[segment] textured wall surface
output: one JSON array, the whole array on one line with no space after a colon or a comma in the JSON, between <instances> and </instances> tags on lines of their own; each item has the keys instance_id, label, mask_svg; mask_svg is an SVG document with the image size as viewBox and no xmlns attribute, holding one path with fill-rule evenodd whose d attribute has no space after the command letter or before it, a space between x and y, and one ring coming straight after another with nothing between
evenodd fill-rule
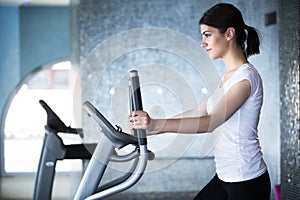
<instances>
[{"instance_id":1,"label":"textured wall surface","mask_svg":"<svg viewBox=\"0 0 300 200\"><path fill-rule=\"evenodd\" d=\"M20 17L19 15L20 22L19 26L20 30L20 74L22 78L29 73L37 67L43 64L47 64L56 60L68 58L70 55L70 46L69 7L54 7L22 6L18 9L20 9Z\"/></svg>"},{"instance_id":2,"label":"textured wall surface","mask_svg":"<svg viewBox=\"0 0 300 200\"><path fill-rule=\"evenodd\" d=\"M5 105L7 98L11 92L17 84L20 78L20 73L19 64L20 66L19 57L19 46L20 46L18 33L19 29L19 20L18 16L19 12L17 8L11 7L0 7L0 22L2 27L0 33L0 89L1 93L0 106L1 113L4 105Z\"/></svg>"},{"instance_id":3,"label":"textured wall surface","mask_svg":"<svg viewBox=\"0 0 300 200\"><path fill-rule=\"evenodd\" d=\"M79 53L80 68L82 76L81 81L83 101L90 100L113 122L120 125L126 130L126 122L128 110L127 80L129 69L138 69L141 77L144 108L154 117L160 117L170 116L194 106L209 94L214 86L213 82L219 79L224 71L223 65L218 61L210 62L199 46L200 38L198 23L201 14L215 3L215 1L201 1L159 0L149 1L127 0L104 0L81 1L77 11L79 26L79 49L73 49ZM209 145L215 140L206 135L198 136L178 136L170 134L149 139L149 144L151 149L155 151L158 159L154 160L142 180L129 191L154 192L189 192L193 194L202 187L214 173L214 161L209 157ZM271 176L272 184L279 184L279 157L280 153L279 130L279 77L278 54L278 24L265 26L264 19L266 13L277 11L277 1L266 1L229 1L241 9L247 24L255 27L260 30L262 38L261 55L251 57L250 61L255 65L260 72L264 81L265 97L259 129L262 148ZM83 114L83 126L88 141L98 139L99 133L95 124ZM208 156L206 159L199 159L200 151L202 156ZM159 185L155 177L160 177Z\"/></svg>"},{"instance_id":4,"label":"textured wall surface","mask_svg":"<svg viewBox=\"0 0 300 200\"><path fill-rule=\"evenodd\" d=\"M279 49L280 53L280 77L281 81L280 86L281 120L281 182L282 200L289 200L300 199L300 143L299 144L300 138L300 102L299 98L300 94L300 87L299 89L300 82L299 59L299 1L295 0L291 0L287 1L279 1L279 16L281 20L279 35L280 42L282 42Z\"/></svg>"},{"instance_id":5,"label":"textured wall surface","mask_svg":"<svg viewBox=\"0 0 300 200\"><path fill-rule=\"evenodd\" d=\"M11 7L0 7L0 22L1 26L0 37L0 90L1 94L0 103L0 121L2 121L2 111L4 108L8 98L10 94L18 83L20 78L19 59L19 37L18 33L19 29L18 24L19 24L19 20L18 16L19 12L17 8ZM4 143L2 131L0 131L0 147L1 157L4 157ZM2 165L0 165L0 171L3 172Z\"/></svg>"}]
</instances>

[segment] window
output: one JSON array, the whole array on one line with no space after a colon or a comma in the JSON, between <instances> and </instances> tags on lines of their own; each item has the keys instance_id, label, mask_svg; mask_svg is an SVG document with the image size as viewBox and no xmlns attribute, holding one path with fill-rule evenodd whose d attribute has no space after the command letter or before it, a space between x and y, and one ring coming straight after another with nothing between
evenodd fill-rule
<instances>
[{"instance_id":1,"label":"window","mask_svg":"<svg viewBox=\"0 0 300 200\"><path fill-rule=\"evenodd\" d=\"M70 61L64 61L41 67L36 70L22 81L9 102L3 116L1 127L4 134L3 141L2 161L1 162L4 175L5 174L36 172L41 151L43 139L45 132L44 127L47 118L46 113L39 103L39 99L43 99L54 111L67 126L77 127L73 115L73 89L77 76L76 70L71 65ZM69 161L57 162L56 171L68 171L81 170L81 162L78 160L67 160ZM79 143L81 138L77 135L74 135L66 137L62 136L65 143Z\"/></svg>"}]
</instances>

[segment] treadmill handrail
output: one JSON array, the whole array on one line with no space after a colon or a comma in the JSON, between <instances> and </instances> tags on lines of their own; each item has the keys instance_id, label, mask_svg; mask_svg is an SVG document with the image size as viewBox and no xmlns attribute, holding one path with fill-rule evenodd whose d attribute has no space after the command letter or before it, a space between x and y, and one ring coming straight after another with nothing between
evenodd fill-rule
<instances>
[{"instance_id":1,"label":"treadmill handrail","mask_svg":"<svg viewBox=\"0 0 300 200\"><path fill-rule=\"evenodd\" d=\"M40 105L44 108L47 114L47 126L53 130L51 131L58 133L58 132L65 133L78 134L83 138L82 130L81 128L77 128L67 127L64 123L50 107L44 100L39 100Z\"/></svg>"},{"instance_id":2,"label":"treadmill handrail","mask_svg":"<svg viewBox=\"0 0 300 200\"><path fill-rule=\"evenodd\" d=\"M125 155L119 155L115 152L114 151L110 157L110 161L115 162L127 162L132 160L136 158L141 154L139 154L139 150L137 147L135 150Z\"/></svg>"},{"instance_id":3,"label":"treadmill handrail","mask_svg":"<svg viewBox=\"0 0 300 200\"><path fill-rule=\"evenodd\" d=\"M144 173L147 165L148 160L154 159L154 153L153 153L147 149L147 144L146 131L143 129L133 129L134 136L124 133L118 129L116 129L111 124L90 102L86 101L83 105L83 107L87 112L98 124L102 128L102 132L105 136L101 138L92 157L81 181L75 197L76 200L83 199L89 200L94 199L102 199L126 190L138 182ZM126 160L131 157L134 158L134 162L137 162L137 165L134 164L128 173L124 176L112 181L103 188L98 188L102 191L98 192L96 188L99 184L108 165L109 161L120 160ZM135 69L130 72L129 86L130 96L130 111L137 110L143 110L142 103L138 73ZM135 144L139 153L139 157L135 158L134 153L125 156L117 159L113 158L115 157L113 148L122 148L128 144Z\"/></svg>"},{"instance_id":4,"label":"treadmill handrail","mask_svg":"<svg viewBox=\"0 0 300 200\"><path fill-rule=\"evenodd\" d=\"M83 107L94 120L99 124L101 128L105 130L106 131L102 131L107 138L112 141L113 144L119 149L129 144L138 145L138 141L136 137L120 131L116 130L106 118L101 114L99 110L95 107L88 101L86 101L85 103L84 101Z\"/></svg>"},{"instance_id":5,"label":"treadmill handrail","mask_svg":"<svg viewBox=\"0 0 300 200\"><path fill-rule=\"evenodd\" d=\"M92 195L84 199L86 200L90 200L101 199L109 196L123 191L129 188L139 181L142 176L143 175L146 168L148 159L147 153L147 145L140 145L141 157L140 155L138 166L136 169L129 178L125 181L115 186L100 192Z\"/></svg>"}]
</instances>

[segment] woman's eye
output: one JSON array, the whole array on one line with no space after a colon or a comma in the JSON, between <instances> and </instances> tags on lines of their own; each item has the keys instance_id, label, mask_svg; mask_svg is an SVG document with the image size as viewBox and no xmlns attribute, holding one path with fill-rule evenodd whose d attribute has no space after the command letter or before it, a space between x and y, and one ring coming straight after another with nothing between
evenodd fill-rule
<instances>
[{"instance_id":1,"label":"woman's eye","mask_svg":"<svg viewBox=\"0 0 300 200\"><path fill-rule=\"evenodd\" d=\"M207 33L203 35L206 37L207 38L211 36L212 35Z\"/></svg>"}]
</instances>

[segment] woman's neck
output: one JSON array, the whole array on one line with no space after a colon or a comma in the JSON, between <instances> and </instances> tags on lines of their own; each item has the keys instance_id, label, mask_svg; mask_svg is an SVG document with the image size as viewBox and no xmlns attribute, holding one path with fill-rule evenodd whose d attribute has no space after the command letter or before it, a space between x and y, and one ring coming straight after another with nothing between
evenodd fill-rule
<instances>
[{"instance_id":1,"label":"woman's neck","mask_svg":"<svg viewBox=\"0 0 300 200\"><path fill-rule=\"evenodd\" d=\"M222 59L226 67L226 72L224 73L229 73L233 71L236 71L239 67L248 62L243 52L240 48L233 48L233 50L229 51L228 52Z\"/></svg>"}]
</instances>

